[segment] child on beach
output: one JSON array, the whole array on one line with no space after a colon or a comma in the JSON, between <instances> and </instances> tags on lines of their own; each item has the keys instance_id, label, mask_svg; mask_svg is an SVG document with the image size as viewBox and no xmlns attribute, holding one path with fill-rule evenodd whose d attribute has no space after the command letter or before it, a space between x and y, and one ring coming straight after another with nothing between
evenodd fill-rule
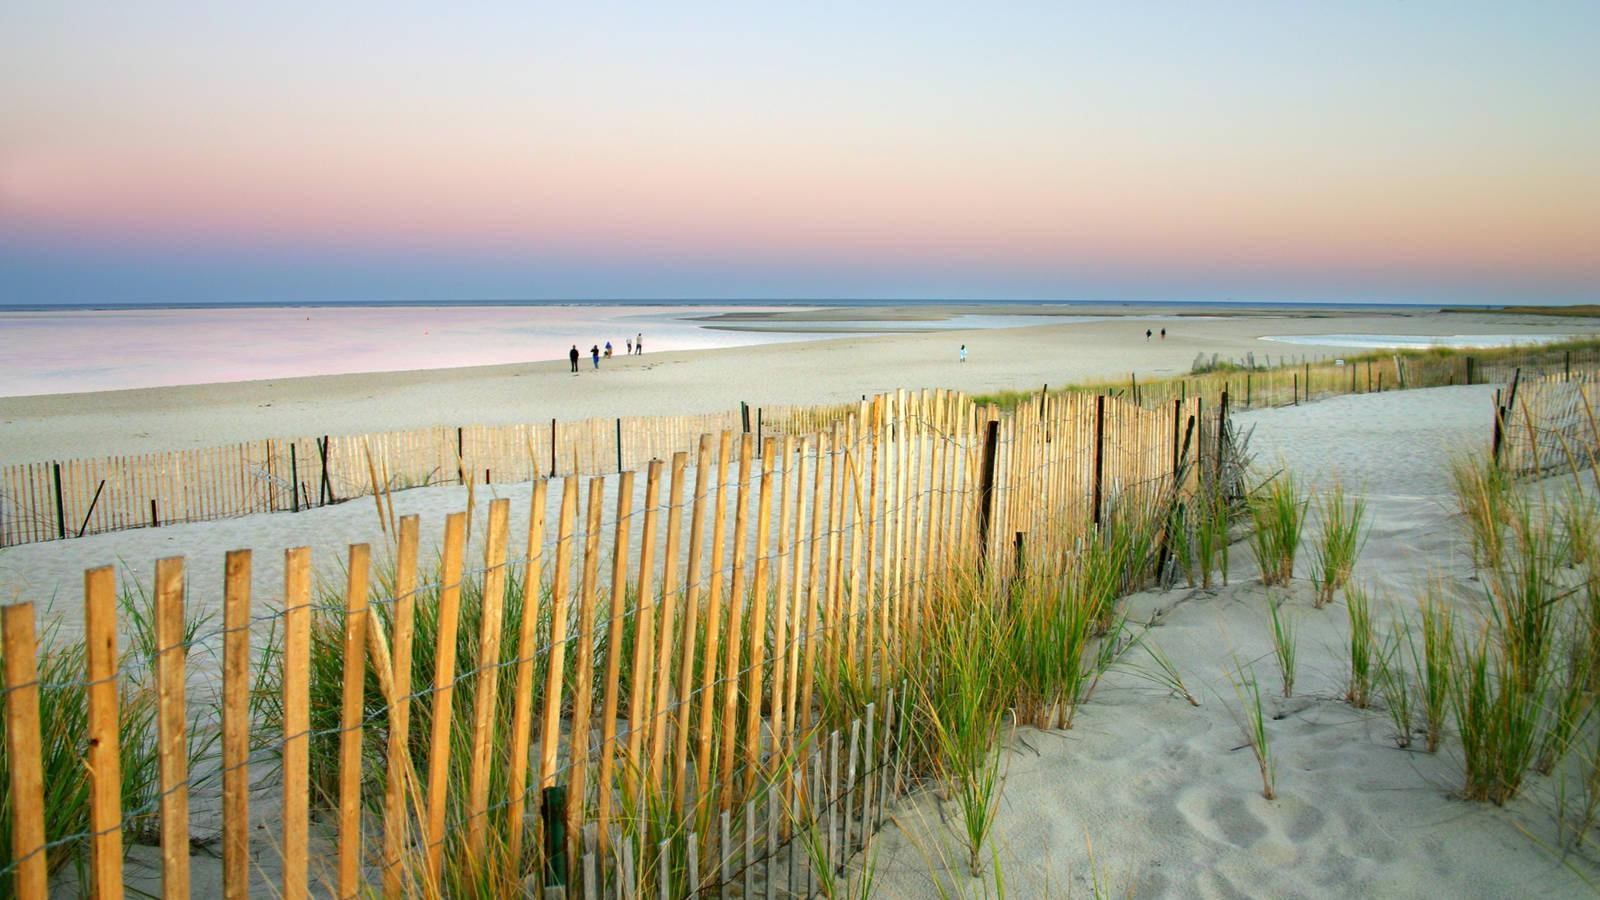
<instances>
[{"instance_id":1,"label":"child on beach","mask_svg":"<svg viewBox=\"0 0 1600 900\"><path fill-rule=\"evenodd\" d=\"M959 360L962 364L966 361L967 353L966 346L962 344L959 351Z\"/></svg>"}]
</instances>

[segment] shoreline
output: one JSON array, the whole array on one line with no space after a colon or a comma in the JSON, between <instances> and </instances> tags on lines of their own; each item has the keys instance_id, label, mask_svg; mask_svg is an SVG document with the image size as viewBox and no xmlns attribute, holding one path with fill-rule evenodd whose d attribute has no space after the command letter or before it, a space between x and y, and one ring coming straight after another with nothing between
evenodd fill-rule
<instances>
[{"instance_id":1,"label":"shoreline","mask_svg":"<svg viewBox=\"0 0 1600 900\"><path fill-rule=\"evenodd\" d=\"M1356 314L1340 310L1281 310L1271 315L1186 319L1168 326L1167 340L1148 340L1124 319L1036 325L1018 328L839 335L827 339L616 357L571 375L564 360L441 369L422 369L0 398L0 445L6 447L4 463L156 452L291 435L364 433L441 425L492 424L621 416L690 414L751 405L839 403L894 387L941 387L978 394L1124 376L1159 377L1188 372L1199 354L1229 357L1330 356L1358 351L1329 345L1273 343L1259 340L1263 335L1375 334L1561 334L1600 329L1600 324L1532 315L1416 313ZM969 361L960 364L956 350L965 343Z\"/></svg>"}]
</instances>

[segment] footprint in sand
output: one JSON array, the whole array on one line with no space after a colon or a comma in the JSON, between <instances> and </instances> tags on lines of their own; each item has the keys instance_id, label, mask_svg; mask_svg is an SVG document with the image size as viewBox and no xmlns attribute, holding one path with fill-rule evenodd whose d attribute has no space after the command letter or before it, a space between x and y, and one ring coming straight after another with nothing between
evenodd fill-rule
<instances>
[{"instance_id":1,"label":"footprint in sand","mask_svg":"<svg viewBox=\"0 0 1600 900\"><path fill-rule=\"evenodd\" d=\"M1210 791L1186 790L1175 804L1192 830L1214 841L1243 848L1251 847L1269 832L1266 826L1248 809L1239 797L1215 796Z\"/></svg>"}]
</instances>

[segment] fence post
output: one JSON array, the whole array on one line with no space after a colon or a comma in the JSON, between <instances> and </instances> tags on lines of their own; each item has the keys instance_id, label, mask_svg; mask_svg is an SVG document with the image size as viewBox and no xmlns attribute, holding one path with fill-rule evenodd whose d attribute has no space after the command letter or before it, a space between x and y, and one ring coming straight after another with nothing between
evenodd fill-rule
<instances>
[{"instance_id":1,"label":"fence post","mask_svg":"<svg viewBox=\"0 0 1600 900\"><path fill-rule=\"evenodd\" d=\"M1503 426L1505 409L1501 402L1501 391L1496 390L1495 408L1492 436L1492 461L1495 465L1499 464L1501 446L1503 439Z\"/></svg>"},{"instance_id":2,"label":"fence post","mask_svg":"<svg viewBox=\"0 0 1600 900\"><path fill-rule=\"evenodd\" d=\"M150 498L150 515L151 527L159 527L159 520L157 506L157 502L155 498Z\"/></svg>"},{"instance_id":3,"label":"fence post","mask_svg":"<svg viewBox=\"0 0 1600 900\"><path fill-rule=\"evenodd\" d=\"M1293 405L1297 406L1299 398L1299 373L1293 373Z\"/></svg>"},{"instance_id":4,"label":"fence post","mask_svg":"<svg viewBox=\"0 0 1600 900\"><path fill-rule=\"evenodd\" d=\"M84 573L85 672L87 677L88 744L85 763L89 776L89 806L91 887L97 897L123 897L123 849L119 720L118 660L116 628L116 586L112 567L104 566Z\"/></svg>"},{"instance_id":5,"label":"fence post","mask_svg":"<svg viewBox=\"0 0 1600 900\"><path fill-rule=\"evenodd\" d=\"M566 788L560 784L542 788L541 812L545 842L544 855L547 864L544 875L545 897L564 896L568 880L566 820ZM559 894L552 894L551 888L561 889Z\"/></svg>"},{"instance_id":6,"label":"fence post","mask_svg":"<svg viewBox=\"0 0 1600 900\"><path fill-rule=\"evenodd\" d=\"M622 450L622 423L620 417L616 419L616 461L618 474L623 471Z\"/></svg>"},{"instance_id":7,"label":"fence post","mask_svg":"<svg viewBox=\"0 0 1600 900\"><path fill-rule=\"evenodd\" d=\"M1174 481L1174 490L1177 490L1177 481L1179 474L1180 463L1179 450L1179 435L1181 424L1181 413L1182 401L1174 398L1173 405L1172 456L1172 473Z\"/></svg>"},{"instance_id":8,"label":"fence post","mask_svg":"<svg viewBox=\"0 0 1600 900\"><path fill-rule=\"evenodd\" d=\"M1571 377L1570 371L1571 357L1571 350L1564 350L1564 381L1570 383Z\"/></svg>"},{"instance_id":9,"label":"fence post","mask_svg":"<svg viewBox=\"0 0 1600 900\"><path fill-rule=\"evenodd\" d=\"M1225 388L1220 397L1219 415L1216 446L1215 450L1217 483L1220 484L1223 472L1224 457L1229 409L1229 393Z\"/></svg>"},{"instance_id":10,"label":"fence post","mask_svg":"<svg viewBox=\"0 0 1600 900\"><path fill-rule=\"evenodd\" d=\"M750 433L750 427L749 404L740 400L740 409L742 428L742 433Z\"/></svg>"},{"instance_id":11,"label":"fence post","mask_svg":"<svg viewBox=\"0 0 1600 900\"><path fill-rule=\"evenodd\" d=\"M978 551L979 569L982 570L986 562L989 530L992 513L994 478L997 453L998 431L998 421L992 419L987 422L986 427L978 496Z\"/></svg>"},{"instance_id":12,"label":"fence post","mask_svg":"<svg viewBox=\"0 0 1600 900\"><path fill-rule=\"evenodd\" d=\"M48 893L48 886L43 765L41 758L40 713L34 609L31 603L17 603L4 607L3 618L5 677L6 747L10 772L8 784L12 809L11 855L16 867L11 880L15 897L44 898Z\"/></svg>"},{"instance_id":13,"label":"fence post","mask_svg":"<svg viewBox=\"0 0 1600 900\"><path fill-rule=\"evenodd\" d=\"M299 484L297 474L297 464L296 445L294 441L290 441L290 446L291 468L291 489L292 511L297 513L299 510Z\"/></svg>"},{"instance_id":14,"label":"fence post","mask_svg":"<svg viewBox=\"0 0 1600 900\"><path fill-rule=\"evenodd\" d=\"M464 455L464 439L463 435L464 429L458 426L457 433L458 477L461 484L465 485L465 474L467 470Z\"/></svg>"},{"instance_id":15,"label":"fence post","mask_svg":"<svg viewBox=\"0 0 1600 900\"><path fill-rule=\"evenodd\" d=\"M557 462L557 423L555 418L551 418L550 441L550 457L551 461L549 477L553 478L556 477Z\"/></svg>"},{"instance_id":16,"label":"fence post","mask_svg":"<svg viewBox=\"0 0 1600 900\"><path fill-rule=\"evenodd\" d=\"M54 481L54 488L58 539L65 539L66 533L60 463L53 463Z\"/></svg>"},{"instance_id":17,"label":"fence post","mask_svg":"<svg viewBox=\"0 0 1600 900\"><path fill-rule=\"evenodd\" d=\"M1105 404L1104 393L1096 396L1095 423L1095 441L1093 461L1093 524L1098 527L1102 521L1103 493L1104 410Z\"/></svg>"}]
</instances>

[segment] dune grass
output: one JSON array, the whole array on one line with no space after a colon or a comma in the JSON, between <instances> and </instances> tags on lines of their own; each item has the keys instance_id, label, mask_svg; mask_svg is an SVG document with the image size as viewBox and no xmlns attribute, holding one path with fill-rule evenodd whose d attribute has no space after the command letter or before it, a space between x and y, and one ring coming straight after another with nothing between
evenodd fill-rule
<instances>
[{"instance_id":1,"label":"dune grass","mask_svg":"<svg viewBox=\"0 0 1600 900\"><path fill-rule=\"evenodd\" d=\"M1296 650L1297 634L1293 623L1282 609L1286 599L1269 597L1268 602L1270 631L1275 657L1280 673L1283 697L1288 698L1293 695L1296 671Z\"/></svg>"},{"instance_id":2,"label":"dune grass","mask_svg":"<svg viewBox=\"0 0 1600 900\"><path fill-rule=\"evenodd\" d=\"M1262 796L1268 800L1276 799L1276 762L1271 753L1269 735L1265 725L1266 717L1262 704L1258 682L1254 670L1235 661L1234 670L1224 672L1235 693L1240 710L1235 719L1258 765L1262 788Z\"/></svg>"},{"instance_id":3,"label":"dune grass","mask_svg":"<svg viewBox=\"0 0 1600 900\"><path fill-rule=\"evenodd\" d=\"M1419 620L1422 637L1422 653L1417 656L1414 642L1410 646L1414 664L1419 676L1419 696L1426 729L1424 745L1428 753L1436 752L1443 740L1453 673L1454 622L1453 613L1441 597L1441 590L1435 581L1419 600Z\"/></svg>"},{"instance_id":4,"label":"dune grass","mask_svg":"<svg viewBox=\"0 0 1600 900\"><path fill-rule=\"evenodd\" d=\"M1200 587L1210 589L1213 584L1213 574L1218 573L1223 586L1228 585L1229 559L1229 530L1237 512L1224 492L1214 479L1202 479L1201 489L1188 506L1190 513L1191 555L1195 567L1201 574Z\"/></svg>"},{"instance_id":5,"label":"dune grass","mask_svg":"<svg viewBox=\"0 0 1600 900\"><path fill-rule=\"evenodd\" d=\"M1510 477L1488 458L1462 457L1451 461L1451 476L1458 507L1465 520L1471 542L1473 564L1480 569L1493 569L1500 565L1506 540L1505 531L1509 521L1512 498Z\"/></svg>"},{"instance_id":6,"label":"dune grass","mask_svg":"<svg viewBox=\"0 0 1600 900\"><path fill-rule=\"evenodd\" d=\"M1270 586L1286 584L1292 580L1294 563L1302 537L1308 500L1298 492L1294 477L1289 471L1285 470L1259 485L1250 495L1248 509L1253 528L1249 543L1259 566L1263 584Z\"/></svg>"},{"instance_id":7,"label":"dune grass","mask_svg":"<svg viewBox=\"0 0 1600 900\"><path fill-rule=\"evenodd\" d=\"M1414 701L1413 682L1407 663L1413 644L1409 626L1402 618L1400 624L1384 643L1378 655L1375 676L1376 685L1393 728L1392 736L1398 748L1409 748L1413 743Z\"/></svg>"},{"instance_id":8,"label":"dune grass","mask_svg":"<svg viewBox=\"0 0 1600 900\"><path fill-rule=\"evenodd\" d=\"M1350 577L1366 536L1364 521L1366 509L1364 498L1347 496L1342 483L1336 481L1330 489L1318 495L1316 507L1321 526L1319 538L1312 546L1311 580L1316 590L1315 606L1320 609L1331 602L1336 591L1343 587Z\"/></svg>"},{"instance_id":9,"label":"dune grass","mask_svg":"<svg viewBox=\"0 0 1600 900\"><path fill-rule=\"evenodd\" d=\"M1345 695L1345 700L1358 709L1364 709L1370 706L1374 673L1378 652L1368 593L1364 587L1351 582L1344 591L1349 625L1349 654L1350 666Z\"/></svg>"}]
</instances>

